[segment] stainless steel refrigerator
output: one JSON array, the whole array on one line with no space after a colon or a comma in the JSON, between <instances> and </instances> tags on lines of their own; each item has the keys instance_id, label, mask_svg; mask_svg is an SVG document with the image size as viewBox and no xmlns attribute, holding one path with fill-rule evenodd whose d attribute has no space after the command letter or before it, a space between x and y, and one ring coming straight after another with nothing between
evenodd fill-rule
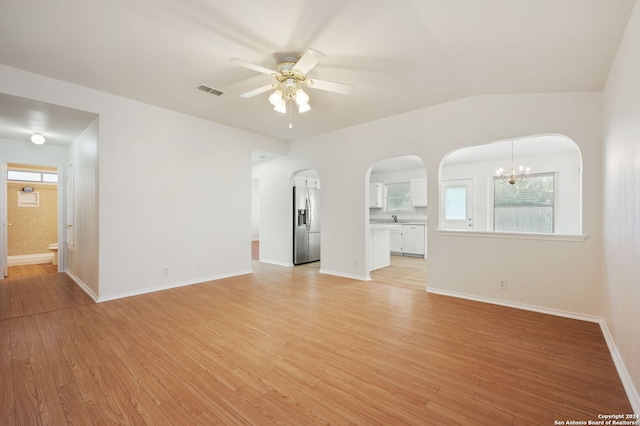
<instances>
[{"instance_id":1,"label":"stainless steel refrigerator","mask_svg":"<svg viewBox=\"0 0 640 426\"><path fill-rule=\"evenodd\" d=\"M320 260L320 190L318 189L295 186L293 189L293 203L294 209L293 226L294 230L293 235L293 263L296 265Z\"/></svg>"}]
</instances>

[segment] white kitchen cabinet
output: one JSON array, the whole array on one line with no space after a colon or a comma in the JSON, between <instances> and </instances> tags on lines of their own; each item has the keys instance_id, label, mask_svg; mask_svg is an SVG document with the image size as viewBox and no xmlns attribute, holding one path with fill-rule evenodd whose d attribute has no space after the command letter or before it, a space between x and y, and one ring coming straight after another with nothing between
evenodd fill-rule
<instances>
[{"instance_id":1,"label":"white kitchen cabinet","mask_svg":"<svg viewBox=\"0 0 640 426\"><path fill-rule=\"evenodd\" d=\"M422 179L410 179L411 196L412 204L415 207L427 207L427 182L426 178Z\"/></svg>"},{"instance_id":2,"label":"white kitchen cabinet","mask_svg":"<svg viewBox=\"0 0 640 426\"><path fill-rule=\"evenodd\" d=\"M370 189L369 208L383 208L384 190L384 184L374 182L370 182Z\"/></svg>"},{"instance_id":3,"label":"white kitchen cabinet","mask_svg":"<svg viewBox=\"0 0 640 426\"><path fill-rule=\"evenodd\" d=\"M403 254L424 256L425 252L425 225L407 224L401 226L402 230L402 252Z\"/></svg>"},{"instance_id":4,"label":"white kitchen cabinet","mask_svg":"<svg viewBox=\"0 0 640 426\"><path fill-rule=\"evenodd\" d=\"M390 228L389 233L389 244L390 252L394 254L402 254L402 232L399 226Z\"/></svg>"},{"instance_id":5,"label":"white kitchen cabinet","mask_svg":"<svg viewBox=\"0 0 640 426\"><path fill-rule=\"evenodd\" d=\"M370 225L370 255L371 265L370 270L376 270L390 265L389 231L388 227L377 225Z\"/></svg>"},{"instance_id":6,"label":"white kitchen cabinet","mask_svg":"<svg viewBox=\"0 0 640 426\"><path fill-rule=\"evenodd\" d=\"M294 186L301 188L311 188L320 189L320 180L318 179L307 177L306 177L299 176L294 178Z\"/></svg>"}]
</instances>

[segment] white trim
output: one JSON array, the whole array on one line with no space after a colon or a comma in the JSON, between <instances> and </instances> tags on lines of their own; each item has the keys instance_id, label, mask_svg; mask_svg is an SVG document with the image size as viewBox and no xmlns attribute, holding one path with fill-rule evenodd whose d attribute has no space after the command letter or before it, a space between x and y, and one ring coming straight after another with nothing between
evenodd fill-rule
<instances>
[{"instance_id":1,"label":"white trim","mask_svg":"<svg viewBox=\"0 0 640 426\"><path fill-rule=\"evenodd\" d=\"M294 266L293 263L289 262L284 262L273 260L265 259L261 258L260 257L259 262L271 264L281 266L287 267L291 267Z\"/></svg>"},{"instance_id":2,"label":"white trim","mask_svg":"<svg viewBox=\"0 0 640 426\"><path fill-rule=\"evenodd\" d=\"M94 302L98 302L98 296L94 293L92 289L88 287L85 283L76 276L75 275L68 271L64 271L78 286L94 300Z\"/></svg>"},{"instance_id":3,"label":"white trim","mask_svg":"<svg viewBox=\"0 0 640 426\"><path fill-rule=\"evenodd\" d=\"M346 278L358 280L363 281L371 281L371 280L370 276L364 275L366 276L347 274L335 271L332 271L324 269L320 269L319 273L336 276Z\"/></svg>"},{"instance_id":4,"label":"white trim","mask_svg":"<svg viewBox=\"0 0 640 426\"><path fill-rule=\"evenodd\" d=\"M208 282L253 273L249 270L240 272L209 277L202 277L197 279L168 284L154 287L150 287L139 290L121 293L103 297L99 297L96 301L98 303L139 295L186 286L205 283Z\"/></svg>"},{"instance_id":5,"label":"white trim","mask_svg":"<svg viewBox=\"0 0 640 426\"><path fill-rule=\"evenodd\" d=\"M472 295L441 289L436 289L427 287L427 292L440 295L465 299L479 302L493 304L513 308L527 310L550 315L591 322L599 324L609 351L634 413L640 413L640 396L628 371L620 355L614 340L604 319L600 317L567 311L545 308L537 306Z\"/></svg>"},{"instance_id":6,"label":"white trim","mask_svg":"<svg viewBox=\"0 0 640 426\"><path fill-rule=\"evenodd\" d=\"M604 337L621 380L634 413L640 414L640 396L627 369L621 357L612 335L605 320L601 318L599 322Z\"/></svg>"},{"instance_id":7,"label":"white trim","mask_svg":"<svg viewBox=\"0 0 640 426\"><path fill-rule=\"evenodd\" d=\"M473 295L441 289L435 289L427 286L427 292L447 296L454 297L481 302L503 306L531 311L557 316L580 320L597 323L599 323L603 319L600 317L567 311L548 308L509 301Z\"/></svg>"},{"instance_id":8,"label":"white trim","mask_svg":"<svg viewBox=\"0 0 640 426\"><path fill-rule=\"evenodd\" d=\"M18 266L22 265L43 264L52 263L53 259L53 253L41 253L39 254L17 255L9 256L7 257L8 266Z\"/></svg>"},{"instance_id":9,"label":"white trim","mask_svg":"<svg viewBox=\"0 0 640 426\"><path fill-rule=\"evenodd\" d=\"M512 239L537 240L556 241L582 242L588 237L585 235L553 234L525 233L508 232L480 231L449 230L437 229L437 234L441 236L454 236L495 238Z\"/></svg>"}]
</instances>

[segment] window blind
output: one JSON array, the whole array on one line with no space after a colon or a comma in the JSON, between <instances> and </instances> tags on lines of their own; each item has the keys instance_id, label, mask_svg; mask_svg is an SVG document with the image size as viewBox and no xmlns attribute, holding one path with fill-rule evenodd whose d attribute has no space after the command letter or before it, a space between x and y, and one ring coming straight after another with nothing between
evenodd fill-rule
<instances>
[{"instance_id":1,"label":"window blind","mask_svg":"<svg viewBox=\"0 0 640 426\"><path fill-rule=\"evenodd\" d=\"M553 233L554 229L554 173L549 173L531 175L513 185L502 182L494 177L494 230L505 232L520 232Z\"/></svg>"}]
</instances>

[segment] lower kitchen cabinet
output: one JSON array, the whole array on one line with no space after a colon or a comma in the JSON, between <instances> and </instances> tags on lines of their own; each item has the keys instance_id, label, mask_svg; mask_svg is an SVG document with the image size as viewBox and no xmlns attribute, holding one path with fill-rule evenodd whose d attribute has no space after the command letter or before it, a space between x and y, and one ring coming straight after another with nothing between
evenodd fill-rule
<instances>
[{"instance_id":1,"label":"lower kitchen cabinet","mask_svg":"<svg viewBox=\"0 0 640 426\"><path fill-rule=\"evenodd\" d=\"M402 224L401 229L401 234L402 254L424 256L425 254L425 225Z\"/></svg>"},{"instance_id":2,"label":"lower kitchen cabinet","mask_svg":"<svg viewBox=\"0 0 640 426\"><path fill-rule=\"evenodd\" d=\"M393 254L402 254L402 231L400 226L390 228L389 233L389 240L390 238L389 244L390 252Z\"/></svg>"}]
</instances>

